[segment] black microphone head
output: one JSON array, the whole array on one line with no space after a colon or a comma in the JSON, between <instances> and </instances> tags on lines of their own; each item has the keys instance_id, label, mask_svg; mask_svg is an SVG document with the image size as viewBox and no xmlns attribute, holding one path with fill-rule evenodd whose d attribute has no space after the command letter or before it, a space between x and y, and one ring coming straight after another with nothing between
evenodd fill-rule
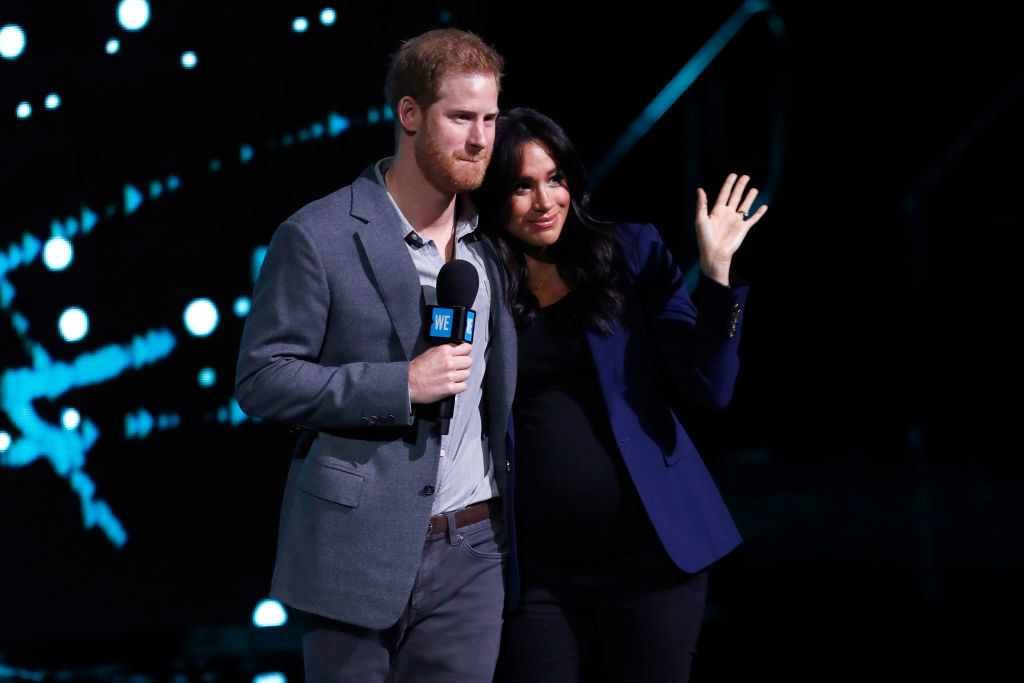
<instances>
[{"instance_id":1,"label":"black microphone head","mask_svg":"<svg viewBox=\"0 0 1024 683\"><path fill-rule=\"evenodd\" d=\"M436 287L438 305L446 307L455 307L472 308L479 285L479 278L476 268L467 261L453 259L442 266L438 274Z\"/></svg>"}]
</instances>

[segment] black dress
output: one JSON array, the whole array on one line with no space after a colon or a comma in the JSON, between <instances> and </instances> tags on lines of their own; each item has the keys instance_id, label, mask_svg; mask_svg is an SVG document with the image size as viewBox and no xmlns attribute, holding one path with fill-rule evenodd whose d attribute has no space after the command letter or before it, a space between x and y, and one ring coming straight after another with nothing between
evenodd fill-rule
<instances>
[{"instance_id":1,"label":"black dress","mask_svg":"<svg viewBox=\"0 0 1024 683\"><path fill-rule=\"evenodd\" d=\"M571 293L555 303L540 309L533 322L518 329L519 364L514 412L517 464L516 525L524 590L540 587L572 592L614 589L622 586L682 576L666 554L643 507L614 439L575 295Z\"/></svg>"}]
</instances>

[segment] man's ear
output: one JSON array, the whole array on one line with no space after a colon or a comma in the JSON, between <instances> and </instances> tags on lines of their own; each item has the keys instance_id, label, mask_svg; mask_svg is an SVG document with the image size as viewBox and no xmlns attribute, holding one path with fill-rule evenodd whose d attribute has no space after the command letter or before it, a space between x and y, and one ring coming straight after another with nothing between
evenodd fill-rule
<instances>
[{"instance_id":1,"label":"man's ear","mask_svg":"<svg viewBox=\"0 0 1024 683\"><path fill-rule=\"evenodd\" d=\"M407 95L401 98L398 103L396 115L399 124L407 135L414 135L422 124L423 111L413 97Z\"/></svg>"}]
</instances>

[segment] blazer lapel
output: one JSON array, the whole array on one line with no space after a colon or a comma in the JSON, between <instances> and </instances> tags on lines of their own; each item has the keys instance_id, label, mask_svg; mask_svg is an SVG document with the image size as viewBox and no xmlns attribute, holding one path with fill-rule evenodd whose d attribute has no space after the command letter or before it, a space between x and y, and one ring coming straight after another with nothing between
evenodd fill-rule
<instances>
[{"instance_id":1,"label":"blazer lapel","mask_svg":"<svg viewBox=\"0 0 1024 683\"><path fill-rule=\"evenodd\" d=\"M488 373L490 386L499 400L493 407L498 411L494 415L502 416L510 413L514 396L517 371L517 333L506 302L506 288L504 274L500 265L498 256L489 238L481 233L480 239L485 255L485 267L491 284L490 317L493 332L490 336L490 347L488 351L488 367L497 371Z\"/></svg>"},{"instance_id":2,"label":"blazer lapel","mask_svg":"<svg viewBox=\"0 0 1024 683\"><path fill-rule=\"evenodd\" d=\"M417 339L422 329L421 288L415 266L406 246L400 237L403 229L394 208L376 179L372 165L353 185L351 214L367 223L355 233L364 250L374 277L376 286L407 357L412 358Z\"/></svg>"}]
</instances>

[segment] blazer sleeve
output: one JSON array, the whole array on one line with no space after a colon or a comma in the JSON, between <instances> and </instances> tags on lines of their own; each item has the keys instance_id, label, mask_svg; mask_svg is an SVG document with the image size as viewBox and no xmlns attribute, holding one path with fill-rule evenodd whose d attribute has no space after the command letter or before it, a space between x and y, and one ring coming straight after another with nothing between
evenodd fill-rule
<instances>
[{"instance_id":1,"label":"blazer sleeve","mask_svg":"<svg viewBox=\"0 0 1024 683\"><path fill-rule=\"evenodd\" d=\"M315 429L342 429L352 427L412 424L408 388L409 362L352 362L337 366L322 365L319 361L325 342L331 299L326 270L313 242L299 223L287 221L279 227L271 241L255 286L250 311L244 328L236 374L235 394L240 407L249 415Z\"/></svg>"},{"instance_id":2,"label":"blazer sleeve","mask_svg":"<svg viewBox=\"0 0 1024 683\"><path fill-rule=\"evenodd\" d=\"M649 318L657 349L677 388L689 400L700 406L723 409L731 399L739 365L737 352L748 287L734 276L735 286L726 287L701 274L699 284L692 297L685 287L683 275L655 227L648 225L631 226L627 234L632 234L632 249L627 249L627 259Z\"/></svg>"}]
</instances>

